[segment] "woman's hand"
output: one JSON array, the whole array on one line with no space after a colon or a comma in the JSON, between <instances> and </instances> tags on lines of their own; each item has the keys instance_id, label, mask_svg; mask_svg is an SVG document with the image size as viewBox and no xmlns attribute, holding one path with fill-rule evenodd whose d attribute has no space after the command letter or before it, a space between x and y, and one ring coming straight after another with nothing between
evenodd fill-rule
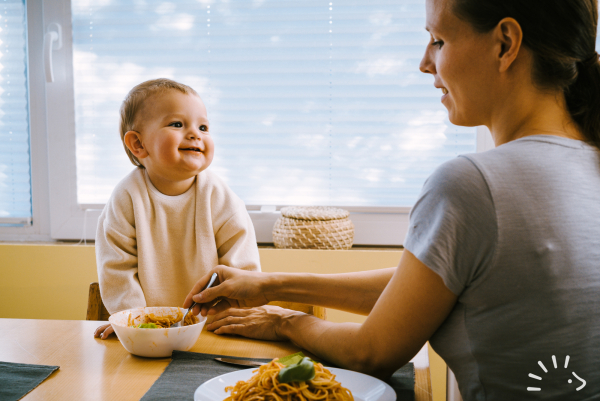
<instances>
[{"instance_id":1,"label":"woman's hand","mask_svg":"<svg viewBox=\"0 0 600 401\"><path fill-rule=\"evenodd\" d=\"M183 305L184 308L189 308L193 301L202 305L194 308L193 312L196 316L199 312L203 316L216 314L230 308L239 308L259 306L267 304L270 300L266 298L264 287L268 274L267 273L247 271L225 266L217 266L199 280L194 286L187 296ZM214 286L201 292L200 291L207 285L211 275L216 272L218 275L218 280Z\"/></svg>"},{"instance_id":2,"label":"woman's hand","mask_svg":"<svg viewBox=\"0 0 600 401\"><path fill-rule=\"evenodd\" d=\"M113 333L114 333L114 329L112 327L110 323L108 324L102 325L97 328L94 333L94 338L99 338L103 340L107 338Z\"/></svg>"},{"instance_id":3,"label":"woman's hand","mask_svg":"<svg viewBox=\"0 0 600 401\"><path fill-rule=\"evenodd\" d=\"M283 321L287 318L297 315L304 315L304 313L275 306L270 305L260 306L261 307L240 309L241 308L231 308L216 314L211 324L207 325L207 330L213 331L217 334L234 334L257 339L276 341L283 341L288 339L279 330Z\"/></svg>"}]
</instances>

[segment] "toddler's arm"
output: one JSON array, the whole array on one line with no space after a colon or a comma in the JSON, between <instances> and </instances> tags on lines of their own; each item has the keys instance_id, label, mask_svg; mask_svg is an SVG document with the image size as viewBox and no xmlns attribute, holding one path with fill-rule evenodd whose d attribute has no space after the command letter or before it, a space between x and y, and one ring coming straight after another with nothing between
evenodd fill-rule
<instances>
[{"instance_id":1,"label":"toddler's arm","mask_svg":"<svg viewBox=\"0 0 600 401\"><path fill-rule=\"evenodd\" d=\"M111 199L99 219L95 243L98 275L102 300L107 309L111 314L122 310L146 306L145 297L138 278L138 265L137 244L135 224L132 217L133 213L128 213L128 204L122 205Z\"/></svg>"}]
</instances>

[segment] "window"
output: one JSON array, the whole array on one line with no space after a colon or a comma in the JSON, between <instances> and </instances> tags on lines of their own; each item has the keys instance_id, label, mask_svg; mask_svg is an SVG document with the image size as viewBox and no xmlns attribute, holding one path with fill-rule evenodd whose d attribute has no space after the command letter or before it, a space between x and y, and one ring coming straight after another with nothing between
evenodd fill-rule
<instances>
[{"instance_id":1,"label":"window","mask_svg":"<svg viewBox=\"0 0 600 401\"><path fill-rule=\"evenodd\" d=\"M27 67L27 39L25 3L21 0L6 0L0 4L0 225L9 226L27 226L31 224L32 211L31 196L31 185L29 139L29 121Z\"/></svg>"},{"instance_id":2,"label":"window","mask_svg":"<svg viewBox=\"0 0 600 401\"><path fill-rule=\"evenodd\" d=\"M429 36L424 29L424 2L354 1L334 2L298 0L294 1L166 2L162 1L94 3L72 0L73 56L77 150L77 199L82 204L105 203L117 182L132 169L118 136L118 110L123 97L136 83L165 75L195 87L206 103L217 148L213 168L248 205L313 204L347 206L412 206L425 179L440 162L462 153L475 151L475 129L452 127L430 78L417 70Z\"/></svg>"},{"instance_id":3,"label":"window","mask_svg":"<svg viewBox=\"0 0 600 401\"><path fill-rule=\"evenodd\" d=\"M356 228L355 244L401 245L406 232L408 213L428 175L441 163L457 155L491 147L487 130L451 126L431 77L417 71L428 37L425 28L425 0L324 1L276 0L132 1L44 0L43 16L39 5L30 4L43 19L40 35L51 41L51 30L61 41L49 45L45 59L45 123L49 159L47 165L52 239L94 238L97 218L114 185L134 167L127 160L118 133L118 108L125 94L137 83L156 77L169 77L194 87L206 103L217 153L211 167L247 204L260 242L271 242L271 228L278 215L272 208L288 205L332 205L349 209Z\"/></svg>"}]
</instances>

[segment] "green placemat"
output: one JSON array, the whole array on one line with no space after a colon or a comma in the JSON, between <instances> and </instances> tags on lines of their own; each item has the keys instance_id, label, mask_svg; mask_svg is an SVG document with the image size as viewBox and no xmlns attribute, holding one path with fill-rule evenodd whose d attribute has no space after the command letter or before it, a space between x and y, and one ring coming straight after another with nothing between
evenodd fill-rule
<instances>
[{"instance_id":1,"label":"green placemat","mask_svg":"<svg viewBox=\"0 0 600 401\"><path fill-rule=\"evenodd\" d=\"M59 366L52 366L25 364L5 362L0 362L0 400L5 401L16 401L22 398L27 394L34 389L48 377L53 372L59 368Z\"/></svg>"},{"instance_id":2,"label":"green placemat","mask_svg":"<svg viewBox=\"0 0 600 401\"><path fill-rule=\"evenodd\" d=\"M193 400L195 390L205 382L220 375L247 368L229 365L213 360L217 357L224 357L223 355L206 354L178 351L173 351L172 360L163 373L143 397L141 401L150 401L167 400L171 401L184 400ZM394 373L388 384L396 391L398 401L414 401L414 364L409 363ZM268 362L272 359L252 358L254 360ZM248 359L227 356L225 357L234 359Z\"/></svg>"}]
</instances>

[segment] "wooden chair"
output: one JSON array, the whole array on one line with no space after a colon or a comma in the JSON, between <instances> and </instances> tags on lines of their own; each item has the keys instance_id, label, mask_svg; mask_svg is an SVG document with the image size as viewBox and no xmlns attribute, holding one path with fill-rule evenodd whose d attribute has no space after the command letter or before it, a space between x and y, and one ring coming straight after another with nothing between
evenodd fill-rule
<instances>
[{"instance_id":1,"label":"wooden chair","mask_svg":"<svg viewBox=\"0 0 600 401\"><path fill-rule=\"evenodd\" d=\"M102 301L98 282L91 282L89 289L88 304L86 320L92 320L107 321L110 314L106 309ZM270 304L285 308L299 311L313 315L326 321L326 309L322 307L290 302L271 302Z\"/></svg>"},{"instance_id":2,"label":"wooden chair","mask_svg":"<svg viewBox=\"0 0 600 401\"><path fill-rule=\"evenodd\" d=\"M102 301L98 282L92 282L89 288L88 303L86 320L92 320L107 321L110 315L110 314L105 307Z\"/></svg>"},{"instance_id":3,"label":"wooden chair","mask_svg":"<svg viewBox=\"0 0 600 401\"><path fill-rule=\"evenodd\" d=\"M268 304L273 305L288 309L299 311L304 313L313 315L323 320L326 320L326 308L320 306L316 306L305 304L289 302L281 302L275 301Z\"/></svg>"}]
</instances>

